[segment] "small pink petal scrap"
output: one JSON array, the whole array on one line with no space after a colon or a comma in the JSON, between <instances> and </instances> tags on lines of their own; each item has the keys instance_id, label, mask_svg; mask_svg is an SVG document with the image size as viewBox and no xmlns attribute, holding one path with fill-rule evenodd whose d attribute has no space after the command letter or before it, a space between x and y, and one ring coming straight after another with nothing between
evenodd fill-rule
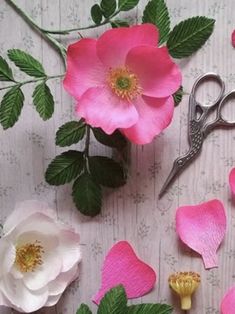
<instances>
[{"instance_id":1,"label":"small pink petal scrap","mask_svg":"<svg viewBox=\"0 0 235 314\"><path fill-rule=\"evenodd\" d=\"M234 196L235 194L235 168L233 168L230 173L229 176L229 182L230 188Z\"/></svg>"},{"instance_id":2,"label":"small pink petal scrap","mask_svg":"<svg viewBox=\"0 0 235 314\"><path fill-rule=\"evenodd\" d=\"M234 314L235 304L235 286L229 289L229 290L225 295L222 301L221 306L221 313L224 314Z\"/></svg>"},{"instance_id":3,"label":"small pink petal scrap","mask_svg":"<svg viewBox=\"0 0 235 314\"><path fill-rule=\"evenodd\" d=\"M217 255L217 251L224 237L226 229L226 217L225 210L223 205L220 201L215 199L198 205L192 206L187 206L181 207L177 210L176 217L176 229L179 236L182 241L189 247L201 255L206 269L218 267Z\"/></svg>"},{"instance_id":4,"label":"small pink petal scrap","mask_svg":"<svg viewBox=\"0 0 235 314\"><path fill-rule=\"evenodd\" d=\"M232 43L232 45L235 49L235 30L234 30L231 37Z\"/></svg>"},{"instance_id":5,"label":"small pink petal scrap","mask_svg":"<svg viewBox=\"0 0 235 314\"><path fill-rule=\"evenodd\" d=\"M156 275L154 271L150 266L139 260L130 244L125 241L120 241L111 248L106 257L103 265L102 272L102 282L101 287L97 294L93 298L93 302L98 304L107 291L115 286L122 284L126 291L127 296L129 299L136 298L140 297L146 294L152 290L155 284L156 280Z\"/></svg>"}]
</instances>

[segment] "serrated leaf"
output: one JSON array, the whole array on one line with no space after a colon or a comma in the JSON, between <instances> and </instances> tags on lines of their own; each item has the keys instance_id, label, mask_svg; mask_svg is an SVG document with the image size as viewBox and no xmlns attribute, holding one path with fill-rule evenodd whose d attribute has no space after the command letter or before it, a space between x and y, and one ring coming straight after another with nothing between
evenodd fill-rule
<instances>
[{"instance_id":1,"label":"serrated leaf","mask_svg":"<svg viewBox=\"0 0 235 314\"><path fill-rule=\"evenodd\" d=\"M102 193L100 185L95 182L93 178L89 173L85 172L79 177L78 177L73 186L73 190L72 194L74 202L79 211L84 214L84 215L93 217L100 213L102 204Z\"/></svg>"},{"instance_id":2,"label":"serrated leaf","mask_svg":"<svg viewBox=\"0 0 235 314\"><path fill-rule=\"evenodd\" d=\"M80 308L77 310L76 314L92 314L91 310L89 308L86 304L81 304Z\"/></svg>"},{"instance_id":3,"label":"serrated leaf","mask_svg":"<svg viewBox=\"0 0 235 314\"><path fill-rule=\"evenodd\" d=\"M128 307L128 309L127 314L170 314L173 312L173 308L171 306L164 304L142 304L138 305L133 305Z\"/></svg>"},{"instance_id":4,"label":"serrated leaf","mask_svg":"<svg viewBox=\"0 0 235 314\"><path fill-rule=\"evenodd\" d=\"M14 62L17 67L19 67L20 70L24 72L30 76L41 78L46 76L44 69L41 63L29 54L19 49L12 49L8 50L8 56L10 60Z\"/></svg>"},{"instance_id":5,"label":"serrated leaf","mask_svg":"<svg viewBox=\"0 0 235 314\"><path fill-rule=\"evenodd\" d=\"M101 2L100 6L103 14L105 18L107 18L111 16L115 12L117 4L116 5L116 0L101 0Z\"/></svg>"},{"instance_id":6,"label":"serrated leaf","mask_svg":"<svg viewBox=\"0 0 235 314\"><path fill-rule=\"evenodd\" d=\"M49 119L50 119L54 112L54 99L50 91L50 88L45 84L47 83L43 82L41 83L35 87L35 89L33 93L33 102L35 107L41 118L45 121Z\"/></svg>"},{"instance_id":7,"label":"serrated leaf","mask_svg":"<svg viewBox=\"0 0 235 314\"><path fill-rule=\"evenodd\" d=\"M138 5L139 1L140 0L118 0L118 7L120 11L128 11L132 9Z\"/></svg>"},{"instance_id":8,"label":"serrated leaf","mask_svg":"<svg viewBox=\"0 0 235 314\"><path fill-rule=\"evenodd\" d=\"M56 186L71 182L73 180L80 174L83 169L84 165L83 153L78 151L70 150L59 155L50 163L46 171L45 178L47 182L51 185L55 185Z\"/></svg>"},{"instance_id":9,"label":"serrated leaf","mask_svg":"<svg viewBox=\"0 0 235 314\"><path fill-rule=\"evenodd\" d=\"M108 291L102 299L99 306L97 313L98 314L122 314L127 313L127 299L125 291L123 287L124 286L118 286Z\"/></svg>"},{"instance_id":10,"label":"serrated leaf","mask_svg":"<svg viewBox=\"0 0 235 314\"><path fill-rule=\"evenodd\" d=\"M119 150L123 150L127 145L127 141L125 137L119 132L121 131L116 131L112 134L111 135L107 135L102 129L98 128L93 128L92 130L95 137L97 141L104 145L114 148L116 148Z\"/></svg>"},{"instance_id":11,"label":"serrated leaf","mask_svg":"<svg viewBox=\"0 0 235 314\"><path fill-rule=\"evenodd\" d=\"M183 87L181 86L178 90L173 96L174 101L175 105L175 106L179 106L177 105L182 101L183 95Z\"/></svg>"},{"instance_id":12,"label":"serrated leaf","mask_svg":"<svg viewBox=\"0 0 235 314\"><path fill-rule=\"evenodd\" d=\"M129 26L128 22L121 20L115 20L111 22L112 29L113 28L126 27L130 27Z\"/></svg>"},{"instance_id":13,"label":"serrated leaf","mask_svg":"<svg viewBox=\"0 0 235 314\"><path fill-rule=\"evenodd\" d=\"M77 143L84 138L85 133L86 129L86 125L82 119L79 121L71 121L66 123L60 127L56 134L56 145L60 146L61 147L69 146Z\"/></svg>"},{"instance_id":14,"label":"serrated leaf","mask_svg":"<svg viewBox=\"0 0 235 314\"><path fill-rule=\"evenodd\" d=\"M156 25L159 30L160 33L159 44L162 44L167 41L169 33L170 33L170 18L168 9L164 0L151 0L147 5L145 8L143 16L143 23L151 23L155 25Z\"/></svg>"},{"instance_id":15,"label":"serrated leaf","mask_svg":"<svg viewBox=\"0 0 235 314\"><path fill-rule=\"evenodd\" d=\"M7 61L0 56L0 81L14 81L13 75L12 71L7 62Z\"/></svg>"},{"instance_id":16,"label":"serrated leaf","mask_svg":"<svg viewBox=\"0 0 235 314\"><path fill-rule=\"evenodd\" d=\"M198 17L193 17L183 21L176 25L170 34L167 43L168 50L172 57L176 58L180 58L187 57L191 55L203 46L212 33L214 28L215 20L202 16L196 16Z\"/></svg>"},{"instance_id":17,"label":"serrated leaf","mask_svg":"<svg viewBox=\"0 0 235 314\"><path fill-rule=\"evenodd\" d=\"M106 187L117 188L123 186L126 182L126 178L124 170L120 164L112 159L107 157L99 156L92 156L94 157L89 157L89 167L91 174L96 182Z\"/></svg>"},{"instance_id":18,"label":"serrated leaf","mask_svg":"<svg viewBox=\"0 0 235 314\"><path fill-rule=\"evenodd\" d=\"M3 129L7 129L11 127L18 121L23 105L24 100L24 96L19 86L15 86L9 90L4 96L1 103L0 108L0 122L3 127Z\"/></svg>"},{"instance_id":19,"label":"serrated leaf","mask_svg":"<svg viewBox=\"0 0 235 314\"><path fill-rule=\"evenodd\" d=\"M97 23L97 25L101 23L102 19L103 18L101 9L99 5L97 4L96 4L92 6L91 10L91 14L92 20L93 20L96 25Z\"/></svg>"}]
</instances>

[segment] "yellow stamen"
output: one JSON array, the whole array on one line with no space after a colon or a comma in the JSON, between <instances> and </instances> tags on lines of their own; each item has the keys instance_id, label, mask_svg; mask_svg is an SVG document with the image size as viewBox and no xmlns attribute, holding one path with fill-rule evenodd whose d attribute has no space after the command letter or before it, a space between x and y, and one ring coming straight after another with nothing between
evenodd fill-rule
<instances>
[{"instance_id":1,"label":"yellow stamen","mask_svg":"<svg viewBox=\"0 0 235 314\"><path fill-rule=\"evenodd\" d=\"M191 309L191 296L195 291L198 287L200 283L200 276L198 273L192 272L180 272L171 275L168 280L170 287L180 296L181 300L181 309L183 310L187 310Z\"/></svg>"},{"instance_id":2,"label":"yellow stamen","mask_svg":"<svg viewBox=\"0 0 235 314\"><path fill-rule=\"evenodd\" d=\"M114 93L118 96L124 99L131 100L137 97L141 92L141 88L139 85L139 81L136 75L130 71L126 68L116 68L114 69L110 69L109 73L108 74L108 83Z\"/></svg>"},{"instance_id":3,"label":"yellow stamen","mask_svg":"<svg viewBox=\"0 0 235 314\"><path fill-rule=\"evenodd\" d=\"M36 243L28 243L23 245L16 248L16 254L15 265L18 270L23 273L30 272L34 272L37 267L43 264L42 255L44 253L43 248L40 244L39 240L34 242Z\"/></svg>"}]
</instances>

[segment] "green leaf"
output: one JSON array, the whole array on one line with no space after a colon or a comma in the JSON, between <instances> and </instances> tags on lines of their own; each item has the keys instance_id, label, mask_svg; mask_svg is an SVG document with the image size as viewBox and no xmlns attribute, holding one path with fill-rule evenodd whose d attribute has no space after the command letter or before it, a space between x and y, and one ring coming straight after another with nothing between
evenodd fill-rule
<instances>
[{"instance_id":1,"label":"green leaf","mask_svg":"<svg viewBox=\"0 0 235 314\"><path fill-rule=\"evenodd\" d=\"M18 121L23 105L24 100L24 96L19 86L15 86L9 90L4 96L1 103L0 110L0 122L3 127L3 129L7 129L11 127Z\"/></svg>"},{"instance_id":2,"label":"green leaf","mask_svg":"<svg viewBox=\"0 0 235 314\"><path fill-rule=\"evenodd\" d=\"M66 183L70 182L74 179L80 174L83 169L84 164L83 153L78 151L70 150L59 155L50 163L46 171L45 178L47 182L51 185L56 185L56 186L65 184Z\"/></svg>"},{"instance_id":3,"label":"green leaf","mask_svg":"<svg viewBox=\"0 0 235 314\"><path fill-rule=\"evenodd\" d=\"M112 29L113 28L126 27L130 27L129 26L128 22L121 20L115 20L111 22Z\"/></svg>"},{"instance_id":4,"label":"green leaf","mask_svg":"<svg viewBox=\"0 0 235 314\"><path fill-rule=\"evenodd\" d=\"M66 123L60 127L56 134L56 145L63 147L78 143L79 141L83 139L86 130L86 126L83 119L82 119L78 121L71 121Z\"/></svg>"},{"instance_id":5,"label":"green leaf","mask_svg":"<svg viewBox=\"0 0 235 314\"><path fill-rule=\"evenodd\" d=\"M164 304L142 304L138 305L133 305L128 307L128 309L127 314L170 314L173 312L173 308L171 306Z\"/></svg>"},{"instance_id":6,"label":"green leaf","mask_svg":"<svg viewBox=\"0 0 235 314\"><path fill-rule=\"evenodd\" d=\"M169 33L170 33L170 18L168 9L164 0L151 0L147 5L144 11L143 18L143 23L151 23L155 25L156 25L159 30L160 33L159 44L162 44L167 41Z\"/></svg>"},{"instance_id":7,"label":"green leaf","mask_svg":"<svg viewBox=\"0 0 235 314\"><path fill-rule=\"evenodd\" d=\"M118 0L118 7L120 11L128 11L132 9L138 5L139 1L140 0Z\"/></svg>"},{"instance_id":8,"label":"green leaf","mask_svg":"<svg viewBox=\"0 0 235 314\"><path fill-rule=\"evenodd\" d=\"M72 195L73 197L74 202L79 211L84 214L84 215L93 217L100 213L102 204L102 193L100 185L96 183L91 175L86 172L85 172L74 182Z\"/></svg>"},{"instance_id":9,"label":"green leaf","mask_svg":"<svg viewBox=\"0 0 235 314\"><path fill-rule=\"evenodd\" d=\"M118 131L116 131L112 134L111 135L107 135L102 129L98 128L93 128L92 130L97 141L104 145L114 148L116 148L119 150L123 150L127 145L127 141L125 137Z\"/></svg>"},{"instance_id":10,"label":"green leaf","mask_svg":"<svg viewBox=\"0 0 235 314\"><path fill-rule=\"evenodd\" d=\"M36 108L36 109L40 116L44 121L50 119L54 112L54 100L49 88L44 81L38 85L36 87L33 93L33 102Z\"/></svg>"},{"instance_id":11,"label":"green leaf","mask_svg":"<svg viewBox=\"0 0 235 314\"><path fill-rule=\"evenodd\" d=\"M41 63L29 54L19 49L12 49L8 50L8 56L10 60L14 62L16 66L20 68L20 70L24 72L30 76L41 78L46 76L44 69Z\"/></svg>"},{"instance_id":12,"label":"green leaf","mask_svg":"<svg viewBox=\"0 0 235 314\"><path fill-rule=\"evenodd\" d=\"M181 86L178 90L173 96L174 102L176 107L182 100L183 96L183 87Z\"/></svg>"},{"instance_id":13,"label":"green leaf","mask_svg":"<svg viewBox=\"0 0 235 314\"><path fill-rule=\"evenodd\" d=\"M117 286L107 292L101 301L98 309L97 314L122 314L127 313L127 299L125 291L123 287L124 286Z\"/></svg>"},{"instance_id":14,"label":"green leaf","mask_svg":"<svg viewBox=\"0 0 235 314\"><path fill-rule=\"evenodd\" d=\"M113 160L107 157L99 156L92 156L94 157L89 157L89 167L91 174L96 182L106 187L117 188L124 185L126 182L126 178L125 173L121 165Z\"/></svg>"},{"instance_id":15,"label":"green leaf","mask_svg":"<svg viewBox=\"0 0 235 314\"><path fill-rule=\"evenodd\" d=\"M173 31L169 34L169 38L167 42L167 46L172 57L176 58L180 58L187 57L191 55L203 46L212 33L214 28L215 20L202 16L196 16L198 17L193 17L183 21L174 27Z\"/></svg>"},{"instance_id":16,"label":"green leaf","mask_svg":"<svg viewBox=\"0 0 235 314\"><path fill-rule=\"evenodd\" d=\"M97 23L97 25L101 23L102 19L103 18L101 9L99 5L97 4L96 4L92 6L91 10L91 14L92 20L93 20L96 25Z\"/></svg>"},{"instance_id":17,"label":"green leaf","mask_svg":"<svg viewBox=\"0 0 235 314\"><path fill-rule=\"evenodd\" d=\"M116 5L116 0L102 0L100 6L103 14L105 18L107 18L111 16L115 12L117 4Z\"/></svg>"},{"instance_id":18,"label":"green leaf","mask_svg":"<svg viewBox=\"0 0 235 314\"><path fill-rule=\"evenodd\" d=\"M80 308L77 310L76 314L92 314L91 310L89 308L86 304L81 304Z\"/></svg>"},{"instance_id":19,"label":"green leaf","mask_svg":"<svg viewBox=\"0 0 235 314\"><path fill-rule=\"evenodd\" d=\"M13 75L12 71L7 62L7 61L0 56L0 81L14 81Z\"/></svg>"}]
</instances>

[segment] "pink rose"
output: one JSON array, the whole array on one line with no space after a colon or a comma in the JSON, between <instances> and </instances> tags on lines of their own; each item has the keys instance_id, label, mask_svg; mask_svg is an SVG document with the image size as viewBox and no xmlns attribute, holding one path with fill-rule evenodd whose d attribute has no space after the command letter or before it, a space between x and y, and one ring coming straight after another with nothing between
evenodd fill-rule
<instances>
[{"instance_id":1,"label":"pink rose","mask_svg":"<svg viewBox=\"0 0 235 314\"><path fill-rule=\"evenodd\" d=\"M108 135L119 129L131 141L138 144L145 144L151 142L153 138L169 125L173 117L174 105L172 94L176 92L180 86L182 78L179 68L172 60L166 47L158 48L158 30L153 24L144 24L126 28L120 28L108 30L98 39L85 38L68 47L67 60L67 72L64 81L64 88L77 100L76 113L83 118L93 127L101 127Z\"/></svg>"}]
</instances>

